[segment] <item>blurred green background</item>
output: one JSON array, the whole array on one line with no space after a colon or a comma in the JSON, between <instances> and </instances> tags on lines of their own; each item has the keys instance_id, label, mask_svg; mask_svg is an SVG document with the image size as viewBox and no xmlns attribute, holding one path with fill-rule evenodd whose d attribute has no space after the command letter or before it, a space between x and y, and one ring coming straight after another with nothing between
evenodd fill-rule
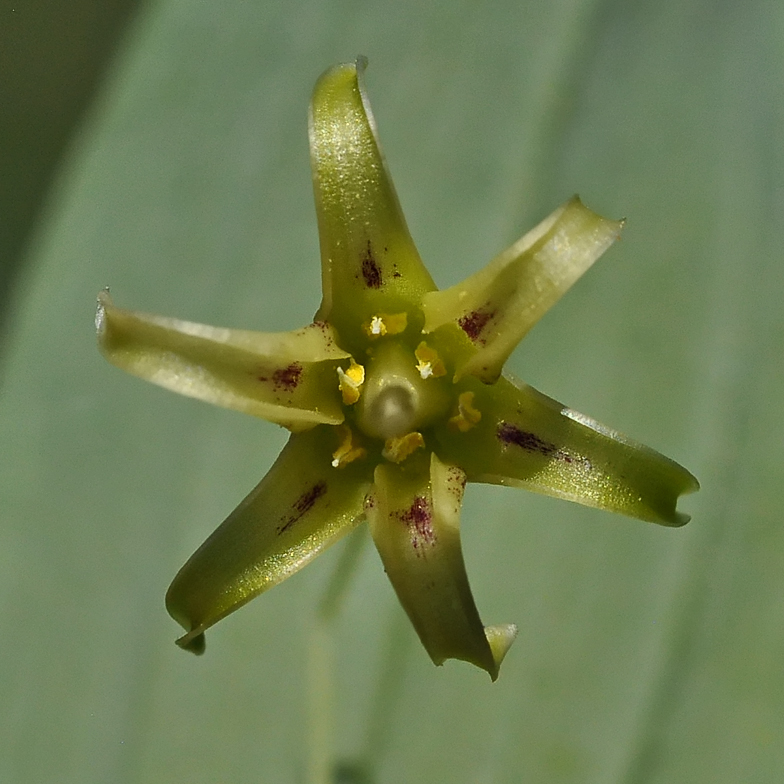
<instances>
[{"instance_id":1,"label":"blurred green background","mask_svg":"<svg viewBox=\"0 0 784 784\"><path fill-rule=\"evenodd\" d=\"M337 782L487 784L636 784L781 782L784 776L784 536L779 505L784 461L784 263L784 5L773 0L451 2L237 2L5 2L0 13L0 280L3 333L0 348L0 782L142 782L307 782L308 633L338 549L215 627L201 660L173 646L178 630L163 610L163 593L182 562L264 474L286 438L282 429L171 394L124 375L98 357L91 326L96 291L109 284L118 305L231 327L284 331L309 321L319 302L318 252L307 149L306 108L314 80L329 65L366 54L368 88L392 172L415 239L439 286L451 285L483 264L575 192L601 214L629 219L623 238L544 319L511 359L509 369L539 389L677 459L698 475L704 489L681 504L694 520L673 531L509 489L470 486L463 515L464 550L477 602L486 623L517 622L521 631L496 683L462 662L434 669L397 604L374 550L367 548L337 625L334 750Z\"/></svg>"}]
</instances>

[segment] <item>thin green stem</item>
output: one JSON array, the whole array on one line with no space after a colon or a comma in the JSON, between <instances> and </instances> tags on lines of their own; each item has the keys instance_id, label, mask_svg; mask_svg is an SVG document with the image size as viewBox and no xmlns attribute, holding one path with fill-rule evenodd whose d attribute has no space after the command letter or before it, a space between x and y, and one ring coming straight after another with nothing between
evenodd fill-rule
<instances>
[{"instance_id":1,"label":"thin green stem","mask_svg":"<svg viewBox=\"0 0 784 784\"><path fill-rule=\"evenodd\" d=\"M406 614L395 604L389 610L386 632L383 641L379 672L369 714L367 720L363 759L371 772L379 766L386 751L387 741L391 734L391 727L401 694L404 675L413 638Z\"/></svg>"},{"instance_id":2,"label":"thin green stem","mask_svg":"<svg viewBox=\"0 0 784 784\"><path fill-rule=\"evenodd\" d=\"M367 540L367 525L362 525L351 533L346 541L317 610L318 619L328 623L333 621L341 608L351 579L356 571L362 551Z\"/></svg>"},{"instance_id":3,"label":"thin green stem","mask_svg":"<svg viewBox=\"0 0 784 784\"><path fill-rule=\"evenodd\" d=\"M333 675L334 643L332 631L323 619L317 617L309 633L308 684L308 784L332 784L331 768L332 730L332 719L334 698L333 691Z\"/></svg>"},{"instance_id":4,"label":"thin green stem","mask_svg":"<svg viewBox=\"0 0 784 784\"><path fill-rule=\"evenodd\" d=\"M334 677L335 620L343 604L351 579L355 573L367 536L367 527L362 525L348 537L318 608L309 634L308 681L308 784L332 784L333 754Z\"/></svg>"}]
</instances>

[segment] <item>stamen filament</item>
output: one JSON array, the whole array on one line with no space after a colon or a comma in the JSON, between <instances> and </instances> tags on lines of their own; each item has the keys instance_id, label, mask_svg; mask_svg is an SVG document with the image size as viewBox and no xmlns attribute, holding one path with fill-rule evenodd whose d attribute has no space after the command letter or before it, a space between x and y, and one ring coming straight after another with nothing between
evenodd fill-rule
<instances>
[{"instance_id":1,"label":"stamen filament","mask_svg":"<svg viewBox=\"0 0 784 784\"><path fill-rule=\"evenodd\" d=\"M467 391L460 394L458 398L457 413L449 419L448 424L461 432L466 432L475 426L481 419L482 415L480 411L473 406L474 392Z\"/></svg>"},{"instance_id":2,"label":"stamen filament","mask_svg":"<svg viewBox=\"0 0 784 784\"><path fill-rule=\"evenodd\" d=\"M386 459L395 463L401 463L416 450L424 447L424 439L421 433L415 431L400 437L391 438L386 440L382 455Z\"/></svg>"},{"instance_id":3,"label":"stamen filament","mask_svg":"<svg viewBox=\"0 0 784 784\"><path fill-rule=\"evenodd\" d=\"M407 312L393 314L385 314L383 313L372 316L370 320L364 323L362 327L364 331L370 338L374 338L389 335L395 335L404 332L407 327Z\"/></svg>"},{"instance_id":4,"label":"stamen filament","mask_svg":"<svg viewBox=\"0 0 784 784\"><path fill-rule=\"evenodd\" d=\"M446 369L444 364L437 352L422 341L415 351L415 356L418 361L416 367L422 379L435 378L440 377L446 374Z\"/></svg>"},{"instance_id":5,"label":"stamen filament","mask_svg":"<svg viewBox=\"0 0 784 784\"><path fill-rule=\"evenodd\" d=\"M342 467L358 459L364 458L367 453L366 449L359 444L353 431L349 426L342 424L338 429L341 440L340 444L333 454L332 466L336 468Z\"/></svg>"},{"instance_id":6,"label":"stamen filament","mask_svg":"<svg viewBox=\"0 0 784 784\"><path fill-rule=\"evenodd\" d=\"M338 366L337 371L339 382L339 386L342 396L343 403L346 405L351 405L357 402L360 397L361 388L365 379L365 369L351 358L349 368L345 371Z\"/></svg>"}]
</instances>

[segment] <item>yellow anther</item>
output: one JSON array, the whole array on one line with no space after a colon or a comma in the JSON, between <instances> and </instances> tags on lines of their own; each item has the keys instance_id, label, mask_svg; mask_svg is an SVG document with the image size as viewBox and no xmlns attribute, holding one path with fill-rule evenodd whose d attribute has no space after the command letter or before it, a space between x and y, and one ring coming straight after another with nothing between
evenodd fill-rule
<instances>
[{"instance_id":1,"label":"yellow anther","mask_svg":"<svg viewBox=\"0 0 784 784\"><path fill-rule=\"evenodd\" d=\"M362 325L364 331L369 337L374 338L386 335L393 335L401 333L407 328L407 314L405 312L396 314L380 314L372 316L370 320L366 322Z\"/></svg>"},{"instance_id":2,"label":"yellow anther","mask_svg":"<svg viewBox=\"0 0 784 784\"><path fill-rule=\"evenodd\" d=\"M440 377L446 374L446 369L444 364L437 352L422 341L414 352L418 363L416 367L423 379Z\"/></svg>"},{"instance_id":3,"label":"yellow anther","mask_svg":"<svg viewBox=\"0 0 784 784\"><path fill-rule=\"evenodd\" d=\"M338 433L341 439L340 445L333 454L332 466L336 468L344 466L358 459L364 458L367 454L366 449L358 445L351 428L344 424L339 426Z\"/></svg>"},{"instance_id":4,"label":"yellow anther","mask_svg":"<svg viewBox=\"0 0 784 784\"><path fill-rule=\"evenodd\" d=\"M352 357L348 370L344 370L338 366L337 371L339 382L339 387L342 394L343 403L350 406L359 400L361 388L365 378L365 371L363 366L355 362Z\"/></svg>"},{"instance_id":5,"label":"yellow anther","mask_svg":"<svg viewBox=\"0 0 784 784\"><path fill-rule=\"evenodd\" d=\"M400 463L404 460L411 454L418 449L424 447L424 439L421 433L417 432L412 432L403 436L387 439L381 455L388 460L395 463Z\"/></svg>"},{"instance_id":6,"label":"yellow anther","mask_svg":"<svg viewBox=\"0 0 784 784\"><path fill-rule=\"evenodd\" d=\"M466 391L459 395L458 400L457 413L449 419L448 424L452 427L457 429L461 432L466 432L476 425L481 419L481 412L473 407L474 392L470 391Z\"/></svg>"}]
</instances>

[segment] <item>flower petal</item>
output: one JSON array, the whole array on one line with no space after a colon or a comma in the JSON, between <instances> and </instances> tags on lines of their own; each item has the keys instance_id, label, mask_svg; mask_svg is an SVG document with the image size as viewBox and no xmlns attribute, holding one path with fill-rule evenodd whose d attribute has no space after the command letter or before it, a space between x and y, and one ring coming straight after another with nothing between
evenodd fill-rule
<instances>
[{"instance_id":1,"label":"flower petal","mask_svg":"<svg viewBox=\"0 0 784 784\"><path fill-rule=\"evenodd\" d=\"M177 644L200 654L204 646L203 634L206 629L262 592L282 581L311 561L314 557L356 526L362 519L364 498L370 486L370 469L366 462L357 461L340 468L331 467L331 455L338 442L336 429L320 426L310 431L293 435L266 476L183 566L167 592L166 605L169 612L188 632Z\"/></svg>"},{"instance_id":2,"label":"flower petal","mask_svg":"<svg viewBox=\"0 0 784 784\"><path fill-rule=\"evenodd\" d=\"M502 660L515 636L517 629L513 625L483 628L468 583L460 544L459 523L465 476L458 468L444 464L433 453L428 462L426 456L416 462L411 459L401 466L382 464L376 468L373 494L367 510L370 529L388 575L403 606L434 663L440 666L448 657L465 660L487 671L495 681Z\"/></svg>"},{"instance_id":3,"label":"flower petal","mask_svg":"<svg viewBox=\"0 0 784 784\"><path fill-rule=\"evenodd\" d=\"M589 210L575 196L480 271L451 288L427 293L422 304L425 315L425 332L431 332L445 325L454 325L463 331L478 351L466 353L456 369L456 380L466 374L474 375L487 383L492 383L499 377L504 363L517 344L545 313L619 236L623 222L607 220Z\"/></svg>"},{"instance_id":4,"label":"flower petal","mask_svg":"<svg viewBox=\"0 0 784 784\"><path fill-rule=\"evenodd\" d=\"M491 388L471 380L475 395L474 404L482 416L476 426L465 432L446 426L440 427L436 433L439 455L465 470L470 481L516 486L668 526L681 526L690 518L676 510L678 496L698 489L697 480L684 468L662 455L564 406L524 384L503 377Z\"/></svg>"},{"instance_id":5,"label":"flower petal","mask_svg":"<svg viewBox=\"0 0 784 784\"><path fill-rule=\"evenodd\" d=\"M108 360L122 369L181 394L254 415L297 431L307 429L321 423L338 424L344 420L335 378L338 361L349 356L337 346L333 329L329 325L317 322L297 331L282 333L263 333L226 329L120 309L114 306L108 292L99 294L96 324L100 350Z\"/></svg>"},{"instance_id":6,"label":"flower petal","mask_svg":"<svg viewBox=\"0 0 784 784\"><path fill-rule=\"evenodd\" d=\"M377 141L375 122L360 78L365 62L361 60L356 64L343 64L328 70L317 82L311 102L309 122L312 171L321 248L323 300L317 318L334 324L347 346L362 335L361 325L380 312L395 313L414 309L424 292L435 288L411 238L391 179Z\"/></svg>"}]
</instances>

